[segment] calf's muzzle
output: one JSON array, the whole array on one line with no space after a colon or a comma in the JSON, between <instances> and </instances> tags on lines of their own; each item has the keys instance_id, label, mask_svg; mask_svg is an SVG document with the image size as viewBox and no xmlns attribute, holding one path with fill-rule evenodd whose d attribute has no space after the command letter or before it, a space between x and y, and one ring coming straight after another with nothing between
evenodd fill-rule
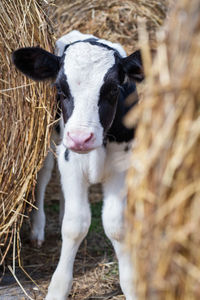
<instances>
[{"instance_id":1,"label":"calf's muzzle","mask_svg":"<svg viewBox=\"0 0 200 300\"><path fill-rule=\"evenodd\" d=\"M73 131L67 132L67 136L66 140L67 144L67 148L68 148L71 150L79 152L86 152L91 150L94 149L94 142L95 138L93 133L92 132L80 131L76 130L78 131Z\"/></svg>"}]
</instances>

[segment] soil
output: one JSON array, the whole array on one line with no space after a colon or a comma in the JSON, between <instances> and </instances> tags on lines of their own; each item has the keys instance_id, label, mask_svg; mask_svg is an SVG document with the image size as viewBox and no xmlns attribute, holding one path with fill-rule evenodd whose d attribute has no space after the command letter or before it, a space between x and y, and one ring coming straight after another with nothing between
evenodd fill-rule
<instances>
[{"instance_id":1,"label":"soil","mask_svg":"<svg viewBox=\"0 0 200 300\"><path fill-rule=\"evenodd\" d=\"M0 300L16 300L35 299L39 300L44 299L51 277L56 267L60 254L61 240L59 220L59 208L60 188L57 173L55 169L52 178L47 188L45 199L46 221L46 238L44 243L40 249L36 248L31 245L29 240L30 224L29 219L24 223L21 232L21 263L22 267L19 266L17 257L15 260L15 275L19 284L9 270L8 265L13 266L13 255L12 250L7 257L6 266L1 270L4 275L0 285ZM115 255L112 247L109 241L104 234L101 223L101 206L102 194L100 185L92 186L89 196L91 202L92 214L93 215L91 228L86 238L83 242L77 254L74 266L74 278L72 290L69 299L78 300L106 299L121 300L125 299L120 289L118 277L118 267Z\"/></svg>"}]
</instances>

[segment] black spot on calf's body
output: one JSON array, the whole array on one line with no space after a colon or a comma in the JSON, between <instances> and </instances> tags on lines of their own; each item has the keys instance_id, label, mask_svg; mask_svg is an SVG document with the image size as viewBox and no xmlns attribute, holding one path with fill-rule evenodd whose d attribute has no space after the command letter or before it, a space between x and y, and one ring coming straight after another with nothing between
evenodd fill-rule
<instances>
[{"instance_id":1,"label":"black spot on calf's body","mask_svg":"<svg viewBox=\"0 0 200 300\"><path fill-rule=\"evenodd\" d=\"M69 161L69 151L70 150L66 149L64 155L65 160L68 161Z\"/></svg>"}]
</instances>

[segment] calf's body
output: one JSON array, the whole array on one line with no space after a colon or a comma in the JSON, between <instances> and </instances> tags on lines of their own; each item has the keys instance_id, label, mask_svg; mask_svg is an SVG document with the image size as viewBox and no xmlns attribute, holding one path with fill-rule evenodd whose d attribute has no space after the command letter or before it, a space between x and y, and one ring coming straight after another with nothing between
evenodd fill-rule
<instances>
[{"instance_id":1,"label":"calf's body","mask_svg":"<svg viewBox=\"0 0 200 300\"><path fill-rule=\"evenodd\" d=\"M84 35L76 31L73 31L57 41L56 55L51 54L39 48L27 48L17 50L13 56L14 63L22 72L36 80L41 80L54 77L62 108L63 124L63 138L57 150L58 154L58 164L61 176L61 184L65 201L65 208L62 226L62 248L59 262L50 283L46 300L66 300L72 285L74 259L80 244L88 232L91 220L91 214L88 199L88 188L90 184L101 182L103 186L103 202L102 219L105 232L113 244L119 263L120 285L127 300L135 299L133 287L133 271L129 255L125 250L124 242L125 230L124 210L126 203L126 193L124 184L125 178L125 170L118 167L118 162L123 160L124 156L127 156L134 133L133 130L125 128L123 124L123 118L132 105L128 107L125 103L126 96L135 91L135 80L141 81L143 77L139 51L134 53L127 58L122 46L104 40L100 40L91 35Z\"/></svg>"}]
</instances>

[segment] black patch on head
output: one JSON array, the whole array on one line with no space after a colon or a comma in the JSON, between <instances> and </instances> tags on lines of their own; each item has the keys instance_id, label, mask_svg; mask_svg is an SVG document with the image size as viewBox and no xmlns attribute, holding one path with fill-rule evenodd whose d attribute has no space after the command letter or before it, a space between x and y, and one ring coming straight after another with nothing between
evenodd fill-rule
<instances>
[{"instance_id":1,"label":"black patch on head","mask_svg":"<svg viewBox=\"0 0 200 300\"><path fill-rule=\"evenodd\" d=\"M64 75L63 67L60 71L58 76L56 82L57 93L60 100L63 116L64 122L65 124L73 113L74 105L74 101L72 96L70 90L69 86L67 82L67 78L65 74Z\"/></svg>"},{"instance_id":2,"label":"black patch on head","mask_svg":"<svg viewBox=\"0 0 200 300\"><path fill-rule=\"evenodd\" d=\"M125 116L131 108L137 104L138 100L136 91L136 87L134 83L125 83L120 90L120 95L118 99L115 117L113 121L112 125L109 130L108 130L106 135L106 139L111 142L127 142L131 141L134 137L134 133L135 129L133 128L129 129L125 127L123 120ZM136 99L131 105L127 105L126 103L126 99L131 93L135 93L136 97Z\"/></svg>"},{"instance_id":3,"label":"black patch on head","mask_svg":"<svg viewBox=\"0 0 200 300\"><path fill-rule=\"evenodd\" d=\"M69 161L69 151L70 150L66 149L64 155L65 160L68 161Z\"/></svg>"},{"instance_id":4,"label":"black patch on head","mask_svg":"<svg viewBox=\"0 0 200 300\"><path fill-rule=\"evenodd\" d=\"M115 64L109 69L104 78L104 83L101 88L100 92L100 96L98 104L99 108L99 114L100 122L104 129L104 133L106 133L111 126L113 121L114 120L117 107L118 100L121 93L121 85L124 81L125 75L121 67L120 60L120 58L117 53L114 54L115 58Z\"/></svg>"},{"instance_id":5,"label":"black patch on head","mask_svg":"<svg viewBox=\"0 0 200 300\"><path fill-rule=\"evenodd\" d=\"M119 88L116 82L115 82L111 80L110 81L106 81L101 88L100 92L100 96L98 104L99 108L99 114L100 122L103 128L105 133L110 127L114 118L115 113L116 111L117 103L119 95Z\"/></svg>"},{"instance_id":6,"label":"black patch on head","mask_svg":"<svg viewBox=\"0 0 200 300\"><path fill-rule=\"evenodd\" d=\"M103 85L100 92L99 107L99 111L100 121L104 129L105 138L104 140L112 142L128 142L132 140L134 136L134 128L129 129L124 126L123 120L128 111L138 102L138 99L136 90L136 86L134 82L137 78L138 82L143 77L140 77L142 69L141 62L141 56L139 51L137 51L132 55L128 57L130 58L126 60L119 55L118 52L114 52L115 58L115 63L105 76ZM130 105L126 104L126 99L131 93L135 93L135 101ZM124 83L125 77L127 75L132 75L131 79L134 79L134 81ZM128 70L130 73L126 74ZM132 76L133 72L135 75ZM106 146L106 142L104 141L104 142Z\"/></svg>"}]
</instances>

